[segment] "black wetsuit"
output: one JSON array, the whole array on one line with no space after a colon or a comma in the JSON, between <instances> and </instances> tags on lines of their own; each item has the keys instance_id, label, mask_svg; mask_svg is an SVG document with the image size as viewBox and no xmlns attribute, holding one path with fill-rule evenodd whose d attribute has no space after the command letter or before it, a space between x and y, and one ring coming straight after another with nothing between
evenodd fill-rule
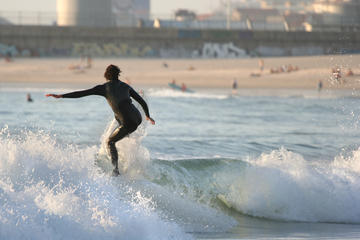
<instances>
[{"instance_id":1,"label":"black wetsuit","mask_svg":"<svg viewBox=\"0 0 360 240\"><path fill-rule=\"evenodd\" d=\"M109 138L108 142L108 146L110 151L112 163L117 171L118 168L118 153L116 148L115 143L136 130L141 123L142 119L141 115L137 108L133 105L130 97L134 98L142 107L147 117L150 117L148 107L146 103L140 95L131 87L127 84L121 81L117 80L107 81L105 84L94 86L96 87L86 90L73 92L61 95L64 98L78 98L91 95L98 95L102 96L106 98L115 115L115 119L119 122L120 126L113 132Z\"/></svg>"}]
</instances>

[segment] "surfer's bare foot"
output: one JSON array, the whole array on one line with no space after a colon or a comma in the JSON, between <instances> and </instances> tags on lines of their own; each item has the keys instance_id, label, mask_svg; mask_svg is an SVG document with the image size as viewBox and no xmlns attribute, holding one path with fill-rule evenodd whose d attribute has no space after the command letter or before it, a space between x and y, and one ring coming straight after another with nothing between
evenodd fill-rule
<instances>
[{"instance_id":1,"label":"surfer's bare foot","mask_svg":"<svg viewBox=\"0 0 360 240\"><path fill-rule=\"evenodd\" d=\"M118 168L115 168L112 173L112 176L119 176L120 174Z\"/></svg>"}]
</instances>

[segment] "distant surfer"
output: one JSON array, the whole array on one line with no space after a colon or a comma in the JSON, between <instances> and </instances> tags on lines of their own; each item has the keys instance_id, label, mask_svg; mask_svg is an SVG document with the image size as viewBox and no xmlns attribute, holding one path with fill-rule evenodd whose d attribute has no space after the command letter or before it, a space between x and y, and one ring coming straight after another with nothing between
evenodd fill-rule
<instances>
[{"instance_id":1,"label":"distant surfer","mask_svg":"<svg viewBox=\"0 0 360 240\"><path fill-rule=\"evenodd\" d=\"M237 80L235 77L232 84L232 89L235 90L239 87L238 86Z\"/></svg>"},{"instance_id":2,"label":"distant surfer","mask_svg":"<svg viewBox=\"0 0 360 240\"><path fill-rule=\"evenodd\" d=\"M185 92L187 89L187 87L185 83L182 83L181 87L181 91Z\"/></svg>"},{"instance_id":3,"label":"distant surfer","mask_svg":"<svg viewBox=\"0 0 360 240\"><path fill-rule=\"evenodd\" d=\"M105 97L113 111L116 119L120 125L110 136L108 140L108 148L111 155L112 164L114 165L113 175L119 175L118 164L118 153L115 144L118 141L129 135L130 133L134 132L141 123L142 119L141 115L137 108L132 103L131 98L135 99L142 107L146 116L146 120L149 120L154 126L155 122L150 116L147 104L141 96L131 87L127 84L119 80L119 76L121 71L116 65L109 65L104 74L107 81L105 84L99 85L87 90L77 91L59 95L57 94L47 94L46 97L63 98L78 98L91 95L97 95Z\"/></svg>"},{"instance_id":4,"label":"distant surfer","mask_svg":"<svg viewBox=\"0 0 360 240\"><path fill-rule=\"evenodd\" d=\"M238 83L236 78L234 78L232 85L232 93L235 94L237 93Z\"/></svg>"},{"instance_id":5,"label":"distant surfer","mask_svg":"<svg viewBox=\"0 0 360 240\"><path fill-rule=\"evenodd\" d=\"M33 100L29 92L27 95L27 102L33 102Z\"/></svg>"}]
</instances>

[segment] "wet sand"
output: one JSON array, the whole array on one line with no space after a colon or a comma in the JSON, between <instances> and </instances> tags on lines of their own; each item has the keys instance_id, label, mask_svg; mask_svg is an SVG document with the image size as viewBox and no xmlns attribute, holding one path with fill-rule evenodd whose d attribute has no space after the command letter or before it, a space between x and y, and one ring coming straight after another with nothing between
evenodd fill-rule
<instances>
[{"instance_id":1,"label":"wet sand","mask_svg":"<svg viewBox=\"0 0 360 240\"><path fill-rule=\"evenodd\" d=\"M264 70L260 72L258 58L240 59L121 59L115 58L109 59L97 58L93 59L91 68L86 68L86 62L82 62L78 58L68 58L15 59L11 62L0 61L0 83L13 83L60 84L66 85L77 84L90 86L104 82L103 74L107 65L112 64L118 65L122 69L121 77L122 81L129 81L133 86L150 87L158 87L165 86L174 79L179 84L184 83L191 88L230 88L233 81L236 77L239 88L297 88L312 89L317 88L319 80L323 81L323 88L340 89L360 89L360 55L339 55L333 56L290 57L264 58ZM296 71L270 74L270 69L276 69L289 64L300 69ZM342 75L340 81L336 81L330 69L337 67L341 69ZM349 67L353 70L355 76L345 76Z\"/></svg>"}]
</instances>

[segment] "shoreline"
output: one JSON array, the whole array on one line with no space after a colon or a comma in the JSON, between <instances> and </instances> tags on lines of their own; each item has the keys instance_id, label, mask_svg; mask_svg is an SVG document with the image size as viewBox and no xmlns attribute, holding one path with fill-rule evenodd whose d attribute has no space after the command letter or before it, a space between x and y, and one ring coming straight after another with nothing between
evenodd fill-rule
<instances>
[{"instance_id":1,"label":"shoreline","mask_svg":"<svg viewBox=\"0 0 360 240\"><path fill-rule=\"evenodd\" d=\"M17 58L10 62L0 61L0 83L9 84L52 84L68 86L73 85L82 86L100 84L106 81L103 76L106 66L110 64L118 65L122 71L120 79L135 86L148 87L167 87L168 83L175 79L178 84L184 83L190 88L220 88L227 89L231 88L232 83L236 78L239 89L317 89L320 80L323 84L323 89L360 89L360 55L331 55L327 56L285 57L263 58L264 64L264 69L261 73L259 66L259 58L231 59L135 59L97 58L93 59L91 68L87 68L85 63L75 58L49 58L29 59ZM270 69L278 69L283 66L299 67L297 71L270 74ZM343 74L338 83L331 72L331 68L339 68ZM354 76L345 77L345 73L348 69L352 69Z\"/></svg>"}]
</instances>

